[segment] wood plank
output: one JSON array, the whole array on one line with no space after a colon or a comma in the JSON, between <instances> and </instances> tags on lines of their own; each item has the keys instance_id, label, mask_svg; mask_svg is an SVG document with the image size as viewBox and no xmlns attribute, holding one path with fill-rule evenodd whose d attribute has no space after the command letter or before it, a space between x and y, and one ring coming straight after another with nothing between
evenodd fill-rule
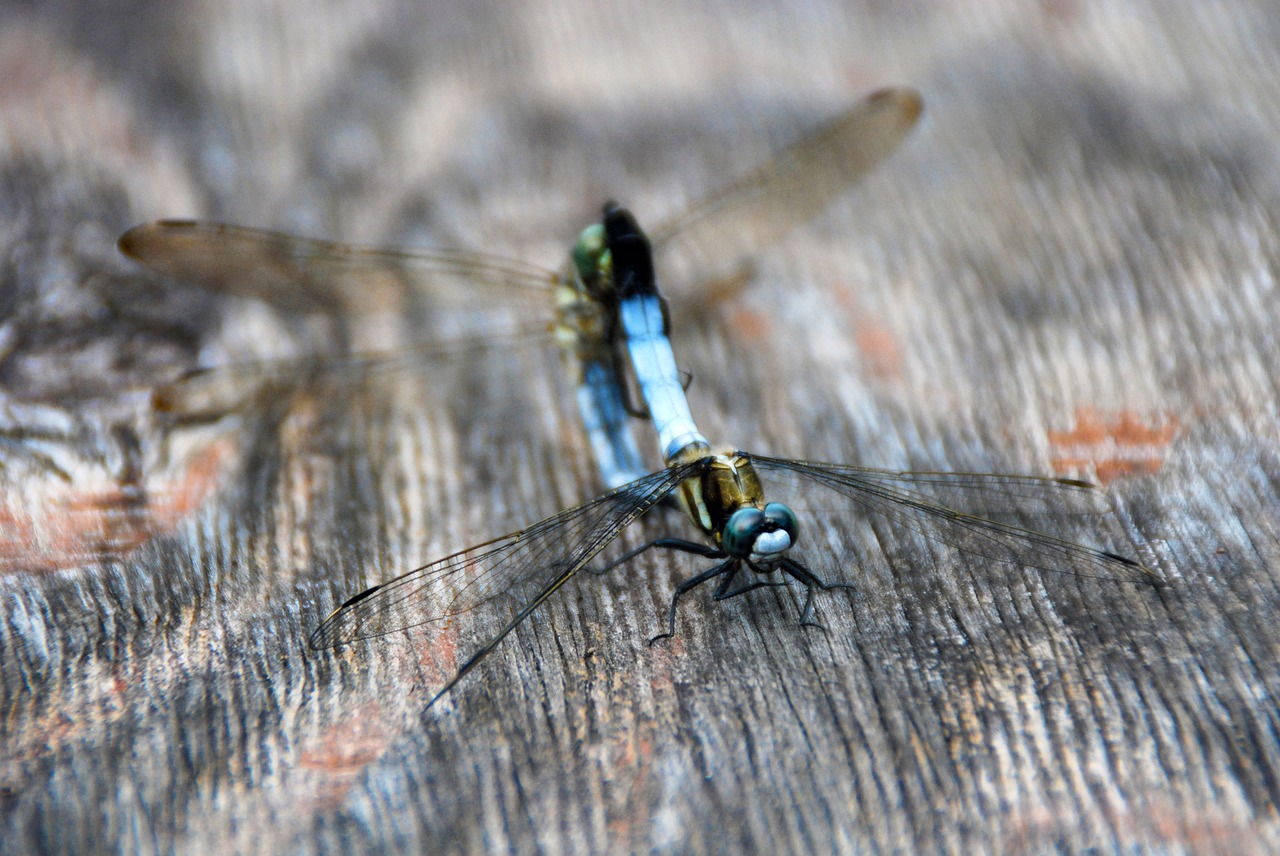
<instances>
[{"instance_id":1,"label":"wood plank","mask_svg":"<svg viewBox=\"0 0 1280 856\"><path fill-rule=\"evenodd\" d=\"M8 15L0 44L0 242L4 281L0 365L0 851L436 852L1271 851L1278 845L1277 642L1280 454L1276 276L1280 18L1268 3L974 4L924 8L826 3L727 12L708 3L609 9L567 0L517 6L366 3L346 9L281 0L274 4L132 5L130 15L36 3ZM679 268L667 280L694 413L711 438L766 453L878 466L1065 474L1103 481L1114 514L1057 516L1056 533L1138 555L1168 581L1161 591L1010 569L832 515L801 531L826 571L858 585L819 599L821 629L797 627L799 594L770 588L716 604L702 591L682 602L676 638L648 647L676 585L701 565L657 555L568 586L433 710L420 710L433 685L482 629L465 624L316 655L304 643L327 610L364 587L597 494L599 486L556 353L534 347L377 376L355 389L322 375L261 392L250 415L181 425L156 412L147 390L194 365L330 352L413 339L414 315L336 327L150 277L114 253L115 236L145 219L196 216L349 241L477 247L551 266L610 195L653 223L880 85L912 84L926 95L926 121L904 150L811 226L762 255L738 302L693 309ZM674 512L660 510L623 539L692 534Z\"/></svg>"}]
</instances>

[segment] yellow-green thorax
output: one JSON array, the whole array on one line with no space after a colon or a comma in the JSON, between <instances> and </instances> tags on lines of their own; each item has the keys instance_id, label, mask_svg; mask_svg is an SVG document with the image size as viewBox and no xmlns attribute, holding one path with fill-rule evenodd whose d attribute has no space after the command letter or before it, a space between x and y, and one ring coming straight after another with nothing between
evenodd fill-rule
<instances>
[{"instance_id":1,"label":"yellow-green thorax","mask_svg":"<svg viewBox=\"0 0 1280 856\"><path fill-rule=\"evenodd\" d=\"M617 297L613 284L612 267L603 224L593 224L582 231L572 251L570 263L555 292L556 320L554 324L554 333L557 344L568 353L572 353L582 362L606 363L612 355Z\"/></svg>"},{"instance_id":2,"label":"yellow-green thorax","mask_svg":"<svg viewBox=\"0 0 1280 856\"><path fill-rule=\"evenodd\" d=\"M765 505L763 488L755 468L748 458L728 450L713 452L705 446L695 445L687 448L667 464L676 465L712 454L707 466L700 474L685 481L676 492L680 502L695 524L718 543L729 517L740 508L749 507L763 509Z\"/></svg>"}]
</instances>

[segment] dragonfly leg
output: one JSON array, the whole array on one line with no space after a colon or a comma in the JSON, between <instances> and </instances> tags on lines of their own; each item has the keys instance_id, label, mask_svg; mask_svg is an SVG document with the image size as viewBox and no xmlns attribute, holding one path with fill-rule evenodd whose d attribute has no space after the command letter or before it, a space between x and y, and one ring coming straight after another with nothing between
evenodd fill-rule
<instances>
[{"instance_id":1,"label":"dragonfly leg","mask_svg":"<svg viewBox=\"0 0 1280 856\"><path fill-rule=\"evenodd\" d=\"M789 559L785 559L779 564L785 572L805 585L806 591L805 605L802 609L799 624L803 626L811 626L826 630L823 625L812 620L815 591L819 589L826 591L839 588L856 588L852 583L825 583L805 567L799 563Z\"/></svg>"},{"instance_id":2,"label":"dragonfly leg","mask_svg":"<svg viewBox=\"0 0 1280 856\"><path fill-rule=\"evenodd\" d=\"M630 416L641 419L648 420L651 415L647 407L635 401L635 394L631 384L626 381L627 375L623 368L624 360L619 351L615 346L614 351L614 364L613 368L618 388L621 392L623 407Z\"/></svg>"},{"instance_id":3,"label":"dragonfly leg","mask_svg":"<svg viewBox=\"0 0 1280 856\"><path fill-rule=\"evenodd\" d=\"M628 415L640 419L649 419L651 415L647 407L640 406L636 404L633 397L633 393L627 391L624 395L624 407Z\"/></svg>"},{"instance_id":4,"label":"dragonfly leg","mask_svg":"<svg viewBox=\"0 0 1280 856\"><path fill-rule=\"evenodd\" d=\"M724 558L726 555L723 550L703 544L676 538L661 538L656 539L628 552L599 569L583 569L587 572L597 575L602 575L652 548L673 549L708 558Z\"/></svg>"},{"instance_id":5,"label":"dragonfly leg","mask_svg":"<svg viewBox=\"0 0 1280 856\"><path fill-rule=\"evenodd\" d=\"M758 579L730 590L729 587L736 575L726 575L714 593L714 599L718 601L725 600L759 588L767 587L786 586L786 580Z\"/></svg>"},{"instance_id":6,"label":"dragonfly leg","mask_svg":"<svg viewBox=\"0 0 1280 856\"><path fill-rule=\"evenodd\" d=\"M629 384L621 384L623 396L623 407L628 414L633 417L647 420L652 418L648 407L637 403L634 397L634 393ZM686 393L693 383L693 376L691 372L682 369L678 371L682 391Z\"/></svg>"},{"instance_id":7,"label":"dragonfly leg","mask_svg":"<svg viewBox=\"0 0 1280 856\"><path fill-rule=\"evenodd\" d=\"M651 646L659 640L672 637L675 633L675 624L678 601L686 593L701 584L722 574L727 574L727 578L717 589L717 595L735 575L738 568L738 560L730 559L686 580L677 587L671 601L668 611L667 632L658 634L647 642Z\"/></svg>"}]
</instances>

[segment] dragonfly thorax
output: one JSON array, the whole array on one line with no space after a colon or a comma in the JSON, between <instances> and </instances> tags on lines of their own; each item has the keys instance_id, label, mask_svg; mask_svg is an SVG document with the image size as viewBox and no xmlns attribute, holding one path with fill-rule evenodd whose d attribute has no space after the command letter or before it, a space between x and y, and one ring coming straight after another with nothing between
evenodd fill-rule
<instances>
[{"instance_id":1,"label":"dragonfly thorax","mask_svg":"<svg viewBox=\"0 0 1280 856\"><path fill-rule=\"evenodd\" d=\"M715 454L709 458L706 471L697 480L697 490L685 499L695 520L732 557L768 566L794 545L798 536L798 523L795 513L781 502L765 502L762 485L755 468L747 456L735 452Z\"/></svg>"},{"instance_id":2,"label":"dragonfly thorax","mask_svg":"<svg viewBox=\"0 0 1280 856\"><path fill-rule=\"evenodd\" d=\"M590 289L598 278L601 260L607 248L607 236L603 223L594 223L583 229L574 245L572 252L572 264L579 279Z\"/></svg>"},{"instance_id":3,"label":"dragonfly thorax","mask_svg":"<svg viewBox=\"0 0 1280 856\"><path fill-rule=\"evenodd\" d=\"M613 343L613 318L616 314L616 293L613 287L604 225L596 222L582 230L573 248L568 268L559 280L555 295L556 320L553 328L555 339L561 348L576 355L583 362L605 362L611 360Z\"/></svg>"},{"instance_id":4,"label":"dragonfly thorax","mask_svg":"<svg viewBox=\"0 0 1280 856\"><path fill-rule=\"evenodd\" d=\"M584 295L584 299L612 307L616 305L618 290L614 278L613 256L606 224L601 222L591 224L582 230L571 252L570 272L576 289ZM605 204L605 216L618 205L611 201Z\"/></svg>"}]
</instances>

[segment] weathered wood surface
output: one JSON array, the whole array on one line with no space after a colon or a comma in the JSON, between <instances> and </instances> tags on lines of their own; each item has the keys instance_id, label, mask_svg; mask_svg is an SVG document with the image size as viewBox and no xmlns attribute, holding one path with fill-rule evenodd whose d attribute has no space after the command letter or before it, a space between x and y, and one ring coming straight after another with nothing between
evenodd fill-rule
<instances>
[{"instance_id":1,"label":"weathered wood surface","mask_svg":"<svg viewBox=\"0 0 1280 856\"><path fill-rule=\"evenodd\" d=\"M375 3L5 4L0 42L0 241L3 245L4 518L0 541L0 845L5 852L204 851L636 852L1047 851L1262 852L1280 847L1279 662L1276 209L1280 199L1280 14L1271 3L811 4L801 10L652 4L601 12L596 4ZM426 377L393 376L346 400L322 385L274 399L262 418L167 426L135 390L195 363L307 352L334 337L252 303L219 300L142 274L113 253L116 234L159 215L203 217L358 241L479 246L552 265L606 195L620 196L645 220L668 212L879 84L917 85L927 97L926 121L905 150L818 223L764 256L742 303L685 323L677 348L693 374L692 403L709 434L751 449L885 466L1079 473L1107 481L1127 547L1170 581L1162 592L1005 571L908 550L849 569L860 590L821 600L825 632L797 627L794 598L767 590L719 604L691 596L670 644L646 647L674 586L695 564L654 558L565 590L436 709L419 713L438 659L461 655L419 635L316 656L304 641L328 608L367 585L596 493L595 475L571 408L537 401L568 394L553 353ZM1087 541L1104 521L1070 518L1060 531ZM682 526L672 514L642 526L649 535Z\"/></svg>"}]
</instances>

